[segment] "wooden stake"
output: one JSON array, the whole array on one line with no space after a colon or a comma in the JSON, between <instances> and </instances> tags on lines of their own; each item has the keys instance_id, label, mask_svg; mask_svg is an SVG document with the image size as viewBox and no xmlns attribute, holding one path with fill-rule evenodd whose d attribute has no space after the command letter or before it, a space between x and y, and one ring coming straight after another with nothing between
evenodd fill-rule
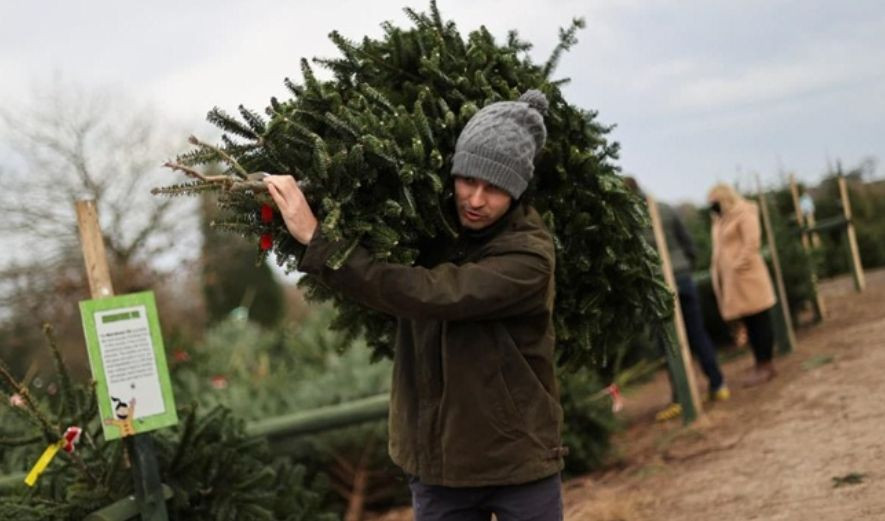
<instances>
[{"instance_id":1,"label":"wooden stake","mask_svg":"<svg viewBox=\"0 0 885 521\"><path fill-rule=\"evenodd\" d=\"M92 298L96 299L113 296L114 292L110 276L105 248L98 221L97 212L94 202L90 200L76 202L76 211L81 244Z\"/></svg>"},{"instance_id":2,"label":"wooden stake","mask_svg":"<svg viewBox=\"0 0 885 521\"><path fill-rule=\"evenodd\" d=\"M810 232L811 246L815 251L821 248L821 242L819 233L815 231ZM806 224L808 228L813 230L815 228L816 224L815 214L812 212L805 216Z\"/></svg>"},{"instance_id":3,"label":"wooden stake","mask_svg":"<svg viewBox=\"0 0 885 521\"><path fill-rule=\"evenodd\" d=\"M865 279L860 257L855 231L852 219L852 213L845 178L841 173L837 178L844 216L847 222L846 226L849 249L852 260L852 270L856 292L863 292L865 288Z\"/></svg>"},{"instance_id":4,"label":"wooden stake","mask_svg":"<svg viewBox=\"0 0 885 521\"><path fill-rule=\"evenodd\" d=\"M138 434L122 438L133 463L133 473L136 501L143 521L167 521L168 517L163 490L156 458L152 446L152 439L149 434ZM114 293L109 271L106 254L95 205L93 201L76 201L76 212L82 248L92 299L111 297Z\"/></svg>"},{"instance_id":5,"label":"wooden stake","mask_svg":"<svg viewBox=\"0 0 885 521\"><path fill-rule=\"evenodd\" d=\"M806 227L803 210L801 209L797 184L795 180L795 176L791 174L789 179L790 189L796 219L801 232L801 239L803 248L807 253L809 249L809 239L808 234L806 231Z\"/></svg>"},{"instance_id":6,"label":"wooden stake","mask_svg":"<svg viewBox=\"0 0 885 521\"><path fill-rule=\"evenodd\" d=\"M647 195L647 204L652 224L657 249L661 259L663 275L666 283L674 295L674 320L672 325L675 329L675 335L679 346L672 346L668 345L666 350L668 365L670 369L677 396L683 410L683 421L687 424L698 418L702 413L702 408L695 381L695 376L692 366L692 360L679 301L678 292L673 274L667 245L657 205L653 197ZM671 335L667 334L669 344Z\"/></svg>"},{"instance_id":7,"label":"wooden stake","mask_svg":"<svg viewBox=\"0 0 885 521\"><path fill-rule=\"evenodd\" d=\"M766 198L761 186L761 180L756 176L760 211L767 238L768 245L774 270L777 299L775 310L774 323L779 337L780 353L788 353L793 351L795 347L795 337L781 266L777 250L775 237L769 214Z\"/></svg>"},{"instance_id":8,"label":"wooden stake","mask_svg":"<svg viewBox=\"0 0 885 521\"><path fill-rule=\"evenodd\" d=\"M811 246L807 229L806 217L801 208L797 184L794 175L790 174L790 189L795 212L798 225L801 231L801 238L803 249L808 256L811 250ZM822 296L818 289L818 279L814 265L812 263L811 270L812 303L814 307L815 321L820 322L825 318L826 312L825 304ZM814 219L813 212L807 216L812 226ZM815 238L818 235L814 234Z\"/></svg>"}]
</instances>

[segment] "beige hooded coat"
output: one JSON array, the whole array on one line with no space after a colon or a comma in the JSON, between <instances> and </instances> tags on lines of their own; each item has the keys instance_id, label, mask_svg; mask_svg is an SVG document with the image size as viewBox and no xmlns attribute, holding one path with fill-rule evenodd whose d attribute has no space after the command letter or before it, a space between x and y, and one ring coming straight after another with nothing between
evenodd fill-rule
<instances>
[{"instance_id":1,"label":"beige hooded coat","mask_svg":"<svg viewBox=\"0 0 885 521\"><path fill-rule=\"evenodd\" d=\"M712 241L711 278L720 313L724 320L733 320L760 312L772 307L776 301L771 279L765 263L759 251L761 238L758 207L755 203L740 199L719 217L714 216L712 227Z\"/></svg>"}]
</instances>

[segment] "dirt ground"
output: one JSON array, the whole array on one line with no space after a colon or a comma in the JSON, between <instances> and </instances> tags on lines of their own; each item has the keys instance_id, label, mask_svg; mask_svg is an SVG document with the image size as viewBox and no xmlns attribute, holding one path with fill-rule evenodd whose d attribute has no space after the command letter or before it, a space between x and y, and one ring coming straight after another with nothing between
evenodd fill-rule
<instances>
[{"instance_id":1,"label":"dirt ground","mask_svg":"<svg viewBox=\"0 0 885 521\"><path fill-rule=\"evenodd\" d=\"M733 393L729 402L706 403L703 418L685 428L678 419L662 424L654 422L654 413L668 404L669 388L663 372L651 382L627 393L624 415L628 427L616 436L617 460L610 469L567 481L564 485L566 521L688 521L805 520L826 521L885 520L885 305L885 270L867 273L867 290L861 294L854 292L850 276L828 281L820 285L830 314L822 324L798 329L796 351L776 359L778 378L758 388L742 389L738 383L742 372L753 364L751 355L734 357L722 366ZM408 508L378 516L375 521L403 521L413 519Z\"/></svg>"}]
</instances>

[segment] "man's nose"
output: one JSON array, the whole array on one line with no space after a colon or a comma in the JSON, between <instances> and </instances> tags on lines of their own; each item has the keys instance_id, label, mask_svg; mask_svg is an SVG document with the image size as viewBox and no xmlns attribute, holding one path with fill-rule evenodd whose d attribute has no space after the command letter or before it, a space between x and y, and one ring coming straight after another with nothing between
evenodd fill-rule
<instances>
[{"instance_id":1,"label":"man's nose","mask_svg":"<svg viewBox=\"0 0 885 521\"><path fill-rule=\"evenodd\" d=\"M483 187L478 187L470 194L469 201L472 207L479 207L484 206L485 200Z\"/></svg>"}]
</instances>

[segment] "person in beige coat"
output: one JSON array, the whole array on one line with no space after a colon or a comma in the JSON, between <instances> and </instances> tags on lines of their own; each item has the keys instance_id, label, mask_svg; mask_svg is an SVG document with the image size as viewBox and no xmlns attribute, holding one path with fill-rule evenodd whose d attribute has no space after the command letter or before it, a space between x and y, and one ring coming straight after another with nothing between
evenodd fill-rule
<instances>
[{"instance_id":1,"label":"person in beige coat","mask_svg":"<svg viewBox=\"0 0 885 521\"><path fill-rule=\"evenodd\" d=\"M760 253L761 234L758 208L756 204L741 197L729 184L718 184L711 189L708 196L712 217L712 255L710 272L713 288L721 316L726 322L741 321L745 325L756 363L743 383L748 386L764 383L777 375L772 361L774 335L769 311L776 302L772 282L766 265Z\"/></svg>"}]
</instances>

